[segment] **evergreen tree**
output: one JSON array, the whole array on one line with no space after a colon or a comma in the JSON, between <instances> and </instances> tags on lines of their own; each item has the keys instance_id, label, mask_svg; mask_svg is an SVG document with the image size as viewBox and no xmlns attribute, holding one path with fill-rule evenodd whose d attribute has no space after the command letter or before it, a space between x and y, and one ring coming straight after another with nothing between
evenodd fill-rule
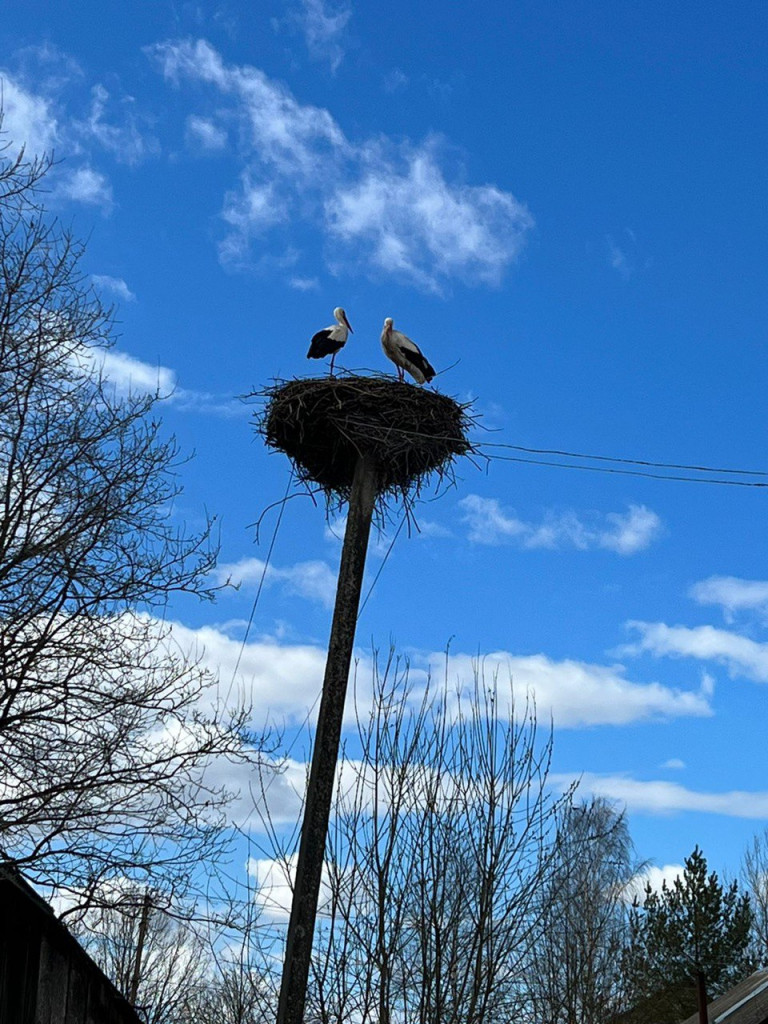
<instances>
[{"instance_id":1,"label":"evergreen tree","mask_svg":"<svg viewBox=\"0 0 768 1024\"><path fill-rule=\"evenodd\" d=\"M698 845L686 860L683 876L678 876L670 887L664 882L659 892L647 884L642 905L636 900L630 915L630 940L623 959L634 1007L628 1018L640 1024L661 1019L681 1020L694 1013L697 1007L697 986L704 985L707 1000L727 990L751 972L755 966L749 950L752 913L748 894L739 894L737 881L724 888L714 871L708 875L706 860Z\"/></svg>"}]
</instances>

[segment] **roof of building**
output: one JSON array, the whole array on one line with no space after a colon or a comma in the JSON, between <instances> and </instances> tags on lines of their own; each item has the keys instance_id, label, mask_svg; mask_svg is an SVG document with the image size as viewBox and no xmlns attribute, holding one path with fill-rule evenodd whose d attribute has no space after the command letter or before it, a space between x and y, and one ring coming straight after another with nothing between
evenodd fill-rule
<instances>
[{"instance_id":1,"label":"roof of building","mask_svg":"<svg viewBox=\"0 0 768 1024\"><path fill-rule=\"evenodd\" d=\"M708 1004L708 1014L709 1024L768 1024L768 969L761 969L748 977L726 993L718 997ZM698 1024L699 1017L697 1013L687 1019L683 1024Z\"/></svg>"}]
</instances>

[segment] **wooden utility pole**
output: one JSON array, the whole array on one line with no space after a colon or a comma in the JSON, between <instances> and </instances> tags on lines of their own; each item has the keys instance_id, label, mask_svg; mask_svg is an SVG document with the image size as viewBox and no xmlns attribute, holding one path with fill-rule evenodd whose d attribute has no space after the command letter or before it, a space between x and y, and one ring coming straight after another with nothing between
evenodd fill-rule
<instances>
[{"instance_id":1,"label":"wooden utility pole","mask_svg":"<svg viewBox=\"0 0 768 1024\"><path fill-rule=\"evenodd\" d=\"M325 673L306 800L278 1007L277 1024L302 1024L316 915L347 688L372 515L377 493L377 471L375 462L361 455L356 464L349 503Z\"/></svg>"},{"instance_id":2,"label":"wooden utility pole","mask_svg":"<svg viewBox=\"0 0 768 1024\"><path fill-rule=\"evenodd\" d=\"M706 988L706 980L704 972L700 969L697 969L696 979L697 989L697 1000L698 1006L699 1024L709 1024L708 1017L707 995Z\"/></svg>"},{"instance_id":3,"label":"wooden utility pole","mask_svg":"<svg viewBox=\"0 0 768 1024\"><path fill-rule=\"evenodd\" d=\"M137 944L131 981L128 996L128 1000L133 1007L136 1003L141 975L142 960L151 906L151 897L148 889L144 894L138 930Z\"/></svg>"}]
</instances>

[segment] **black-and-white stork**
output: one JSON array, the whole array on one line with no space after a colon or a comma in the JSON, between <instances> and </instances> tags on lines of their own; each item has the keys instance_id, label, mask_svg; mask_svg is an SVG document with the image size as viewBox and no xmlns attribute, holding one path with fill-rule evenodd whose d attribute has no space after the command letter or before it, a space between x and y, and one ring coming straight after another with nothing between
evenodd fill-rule
<instances>
[{"instance_id":1,"label":"black-and-white stork","mask_svg":"<svg viewBox=\"0 0 768 1024\"><path fill-rule=\"evenodd\" d=\"M381 342L384 353L397 367L399 381L405 380L403 371L407 371L419 384L431 381L437 373L423 354L415 342L402 333L393 329L393 319L389 317L384 320L384 326L381 337Z\"/></svg>"},{"instance_id":2,"label":"black-and-white stork","mask_svg":"<svg viewBox=\"0 0 768 1024\"><path fill-rule=\"evenodd\" d=\"M337 323L314 334L306 357L319 359L331 354L330 373L333 374L335 356L346 344L349 332L353 332L343 308L337 307L332 311Z\"/></svg>"}]
</instances>

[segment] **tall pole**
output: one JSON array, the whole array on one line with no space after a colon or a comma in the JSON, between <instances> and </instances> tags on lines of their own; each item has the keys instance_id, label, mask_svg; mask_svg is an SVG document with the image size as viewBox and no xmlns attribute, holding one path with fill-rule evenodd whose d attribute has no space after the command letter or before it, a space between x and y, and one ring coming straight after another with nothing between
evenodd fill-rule
<instances>
[{"instance_id":1,"label":"tall pole","mask_svg":"<svg viewBox=\"0 0 768 1024\"><path fill-rule=\"evenodd\" d=\"M373 509L377 493L377 473L375 464L360 455L356 466L349 503L325 673L306 800L278 1007L277 1024L302 1024L316 915L347 687Z\"/></svg>"},{"instance_id":2,"label":"tall pole","mask_svg":"<svg viewBox=\"0 0 768 1024\"><path fill-rule=\"evenodd\" d=\"M130 986L128 996L128 1000L133 1007L136 1003L141 975L142 959L148 924L151 901L150 891L146 890L144 894L139 924L136 950Z\"/></svg>"},{"instance_id":3,"label":"tall pole","mask_svg":"<svg viewBox=\"0 0 768 1024\"><path fill-rule=\"evenodd\" d=\"M697 969L696 979L697 989L697 999L699 1024L708 1024L708 1012L705 974L701 969Z\"/></svg>"}]
</instances>

